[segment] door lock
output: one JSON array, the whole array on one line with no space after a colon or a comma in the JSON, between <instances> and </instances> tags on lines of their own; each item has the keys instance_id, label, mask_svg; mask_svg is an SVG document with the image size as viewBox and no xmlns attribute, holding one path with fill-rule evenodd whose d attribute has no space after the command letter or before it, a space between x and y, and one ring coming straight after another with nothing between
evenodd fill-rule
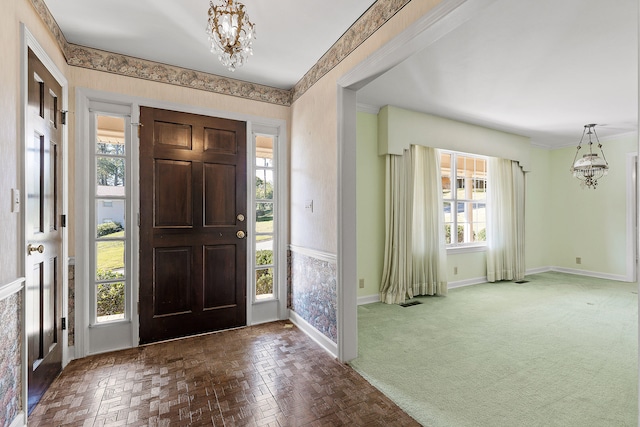
<instances>
[{"instance_id":1,"label":"door lock","mask_svg":"<svg viewBox=\"0 0 640 427\"><path fill-rule=\"evenodd\" d=\"M240 239L246 238L245 237L246 235L244 231L240 230L238 232L237 230L236 236Z\"/></svg>"},{"instance_id":2,"label":"door lock","mask_svg":"<svg viewBox=\"0 0 640 427\"><path fill-rule=\"evenodd\" d=\"M37 246L30 244L29 244L27 249L28 249L29 256L35 252L42 253L44 252L44 245L41 244Z\"/></svg>"},{"instance_id":3,"label":"door lock","mask_svg":"<svg viewBox=\"0 0 640 427\"><path fill-rule=\"evenodd\" d=\"M243 214L239 214L237 215L237 219L239 222L243 222L245 220L245 216Z\"/></svg>"}]
</instances>

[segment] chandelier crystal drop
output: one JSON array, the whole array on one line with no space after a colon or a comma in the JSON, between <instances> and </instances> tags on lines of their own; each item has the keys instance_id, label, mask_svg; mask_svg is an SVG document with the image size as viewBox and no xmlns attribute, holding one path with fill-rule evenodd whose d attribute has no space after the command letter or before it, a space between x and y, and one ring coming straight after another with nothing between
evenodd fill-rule
<instances>
[{"instance_id":1,"label":"chandelier crystal drop","mask_svg":"<svg viewBox=\"0 0 640 427\"><path fill-rule=\"evenodd\" d=\"M244 4L230 0L222 0L222 5L215 5L210 0L210 7L208 13L208 21L207 30L212 53L217 54L219 61L231 71L235 71L236 68L242 66L253 53L252 42L255 37L255 32L254 23L250 22L248 14L246 13Z\"/></svg>"},{"instance_id":2,"label":"chandelier crystal drop","mask_svg":"<svg viewBox=\"0 0 640 427\"><path fill-rule=\"evenodd\" d=\"M574 177L582 181L582 186L595 189L600 178L608 174L609 167L602 149L602 145L599 140L595 128L596 124L588 124L584 126L583 133L577 148L573 163L570 169ZM580 158L578 158L585 136L588 136L588 141L589 151ZM599 157L598 154L593 152L594 141L591 139L595 137L595 141L602 157Z\"/></svg>"}]
</instances>

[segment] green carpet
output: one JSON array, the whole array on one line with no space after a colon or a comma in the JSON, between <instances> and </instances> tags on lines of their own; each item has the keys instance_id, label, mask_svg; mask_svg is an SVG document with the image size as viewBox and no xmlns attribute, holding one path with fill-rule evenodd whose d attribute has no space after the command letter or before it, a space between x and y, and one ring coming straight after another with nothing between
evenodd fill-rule
<instances>
[{"instance_id":1,"label":"green carpet","mask_svg":"<svg viewBox=\"0 0 640 427\"><path fill-rule=\"evenodd\" d=\"M350 363L356 370L424 426L442 427L519 426L637 426L638 388L637 362L638 310L637 284L550 272L528 276L529 283L502 282L451 289L447 297L417 297L421 304L405 308L379 303L365 305L358 307L359 357Z\"/></svg>"}]
</instances>

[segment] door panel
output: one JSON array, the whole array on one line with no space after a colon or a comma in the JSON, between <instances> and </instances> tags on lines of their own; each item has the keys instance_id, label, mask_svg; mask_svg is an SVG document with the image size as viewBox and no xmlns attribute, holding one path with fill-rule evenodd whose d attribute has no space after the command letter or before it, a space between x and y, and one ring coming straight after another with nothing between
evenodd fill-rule
<instances>
[{"instance_id":1,"label":"door panel","mask_svg":"<svg viewBox=\"0 0 640 427\"><path fill-rule=\"evenodd\" d=\"M193 179L192 166L191 162L155 159L155 196L154 209L155 227L189 227L193 226L193 215L192 186Z\"/></svg>"},{"instance_id":2,"label":"door panel","mask_svg":"<svg viewBox=\"0 0 640 427\"><path fill-rule=\"evenodd\" d=\"M232 288L225 285L236 281L235 272L236 249L235 245L221 245L213 247L209 246L204 248L204 279L205 286L204 291L205 309L212 309L236 305L239 303ZM220 266L228 266L228 268L220 269Z\"/></svg>"},{"instance_id":3,"label":"door panel","mask_svg":"<svg viewBox=\"0 0 640 427\"><path fill-rule=\"evenodd\" d=\"M61 269L62 237L58 221L62 204L59 177L60 168L62 131L58 117L60 96L63 90L30 49L28 55L28 100L27 135L33 135L27 139L26 171L26 222L25 233L28 244L26 260L26 286L28 357L28 395L30 412L62 368L62 332L61 328L62 298L62 273Z\"/></svg>"},{"instance_id":4,"label":"door panel","mask_svg":"<svg viewBox=\"0 0 640 427\"><path fill-rule=\"evenodd\" d=\"M247 233L245 222L236 219L240 213L246 218L246 123L191 114L141 107L140 176L141 209L140 230L140 342L145 343L246 325L246 238L237 232Z\"/></svg>"},{"instance_id":5,"label":"door panel","mask_svg":"<svg viewBox=\"0 0 640 427\"><path fill-rule=\"evenodd\" d=\"M155 276L154 279L154 308L153 312L154 316L160 316L190 312L191 308L191 294L190 289L192 256L190 247L181 248L177 248L155 248L154 265Z\"/></svg>"},{"instance_id":6,"label":"door panel","mask_svg":"<svg viewBox=\"0 0 640 427\"><path fill-rule=\"evenodd\" d=\"M237 190L235 181L236 171L234 166L213 164L204 164L204 204L205 210L204 215L205 221L204 226L211 226L222 225L235 226L237 212L235 196Z\"/></svg>"}]
</instances>

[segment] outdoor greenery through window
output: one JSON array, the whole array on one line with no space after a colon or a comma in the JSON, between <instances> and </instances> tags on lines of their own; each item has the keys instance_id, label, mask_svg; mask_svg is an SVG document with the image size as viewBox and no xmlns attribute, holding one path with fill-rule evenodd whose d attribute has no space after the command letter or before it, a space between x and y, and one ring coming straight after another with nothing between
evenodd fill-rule
<instances>
[{"instance_id":1,"label":"outdoor greenery through window","mask_svg":"<svg viewBox=\"0 0 640 427\"><path fill-rule=\"evenodd\" d=\"M479 245L486 244L486 202L487 180L487 160L483 157L463 153L441 150L441 169L446 243L448 247Z\"/></svg>"},{"instance_id":2,"label":"outdoor greenery through window","mask_svg":"<svg viewBox=\"0 0 640 427\"><path fill-rule=\"evenodd\" d=\"M100 323L125 319L126 274L125 263L126 233L126 180L125 123L124 118L96 114L95 169L94 222L95 229L94 244L95 278L93 296L95 305L95 322Z\"/></svg>"},{"instance_id":3,"label":"outdoor greenery through window","mask_svg":"<svg viewBox=\"0 0 640 427\"><path fill-rule=\"evenodd\" d=\"M276 190L274 179L275 172L274 157L274 148L275 136L258 135L254 137L255 149L255 162L254 166L255 176L255 190L254 194L256 219L255 224L255 300L273 299L275 297L274 280L275 261L274 256L274 240L275 194Z\"/></svg>"}]
</instances>

